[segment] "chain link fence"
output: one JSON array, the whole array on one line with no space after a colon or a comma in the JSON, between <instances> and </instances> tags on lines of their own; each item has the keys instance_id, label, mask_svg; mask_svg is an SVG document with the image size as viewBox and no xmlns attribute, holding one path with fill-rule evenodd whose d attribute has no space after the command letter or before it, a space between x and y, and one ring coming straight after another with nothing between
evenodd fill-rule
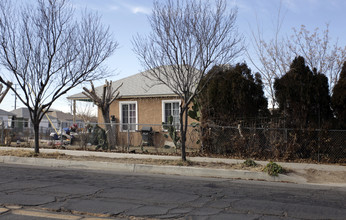
<instances>
[{"instance_id":1,"label":"chain link fence","mask_svg":"<svg viewBox=\"0 0 346 220\"><path fill-rule=\"evenodd\" d=\"M331 130L313 129L309 130L299 129L275 128L256 128L244 127L216 126L210 127L206 126L205 128L201 129L202 149L207 152L218 154L224 154L241 158L252 158L270 160L276 159L288 161L295 161L300 160L336 163L346 163L346 130Z\"/></svg>"},{"instance_id":2,"label":"chain link fence","mask_svg":"<svg viewBox=\"0 0 346 220\"><path fill-rule=\"evenodd\" d=\"M83 149L87 149L88 147L93 146L97 149L101 148L105 150L111 149L112 150L124 152L133 152L140 151L164 154L175 153L179 153L181 149L181 139L179 130L173 125L147 124L131 124L111 123L110 129L108 130L104 128L108 127L104 124L88 124L85 129L80 130L76 139L76 143ZM192 126L188 126L186 148L188 152L198 152L200 149L199 141L200 137L199 129L197 129ZM107 135L111 134L111 138L107 140ZM174 128L169 130L168 127ZM109 141L113 144L108 144Z\"/></svg>"},{"instance_id":3,"label":"chain link fence","mask_svg":"<svg viewBox=\"0 0 346 220\"><path fill-rule=\"evenodd\" d=\"M238 158L247 158L271 160L299 161L299 160L334 163L346 163L346 130L300 129L274 128L262 128L235 126L217 126L203 125L203 127L188 125L187 140L186 144L187 152L196 152L220 155L225 155ZM76 127L71 124L69 128L40 127L40 146L45 147L60 148L58 147L86 150L109 150L123 152L144 152L164 154L180 153L181 144L180 133L177 127L170 129L167 128L171 125L163 126L160 124L131 124L111 123L108 127L104 124L98 124L86 123L80 127ZM33 146L34 133L32 125L24 122L12 121L0 121L0 145ZM109 134L110 138L106 138Z\"/></svg>"},{"instance_id":4,"label":"chain link fence","mask_svg":"<svg viewBox=\"0 0 346 220\"><path fill-rule=\"evenodd\" d=\"M123 152L133 152L146 151L150 153L170 154L171 153L180 153L181 145L180 133L176 126L168 125L164 126L161 124L130 124L112 123L108 126L103 123L84 123L81 127L77 127L72 124L68 127L46 127L40 126L40 146L52 148L65 148L87 150L109 150ZM0 145L6 145L30 147L34 147L34 130L32 124L13 120L9 122L0 121ZM199 141L200 135L199 130L191 126L188 126L186 147L188 152L197 152L200 148ZM171 127L174 129L167 129ZM107 137L109 134L110 138Z\"/></svg>"}]
</instances>

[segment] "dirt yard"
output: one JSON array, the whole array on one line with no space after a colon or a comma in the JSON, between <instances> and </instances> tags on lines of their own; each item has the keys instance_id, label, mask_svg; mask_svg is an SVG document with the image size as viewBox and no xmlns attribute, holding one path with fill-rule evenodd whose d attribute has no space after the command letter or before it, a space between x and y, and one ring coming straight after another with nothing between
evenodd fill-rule
<instances>
[{"instance_id":1,"label":"dirt yard","mask_svg":"<svg viewBox=\"0 0 346 220\"><path fill-rule=\"evenodd\" d=\"M306 170L302 170L294 171L295 174L302 177L306 178L308 183L341 183L345 184L346 182L346 171L335 171L332 172L328 171L324 171L312 169L308 169ZM346 170L346 166L345 169Z\"/></svg>"}]
</instances>

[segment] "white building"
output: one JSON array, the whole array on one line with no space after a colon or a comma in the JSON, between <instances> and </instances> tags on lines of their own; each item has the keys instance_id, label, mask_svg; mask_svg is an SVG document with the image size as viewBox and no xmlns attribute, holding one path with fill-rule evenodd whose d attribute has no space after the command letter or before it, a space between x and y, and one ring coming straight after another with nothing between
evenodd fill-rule
<instances>
[{"instance_id":1,"label":"white building","mask_svg":"<svg viewBox=\"0 0 346 220\"><path fill-rule=\"evenodd\" d=\"M1 109L0 110L0 124L1 128L7 128L11 127L12 119L13 115L14 116L16 115L10 112L5 111Z\"/></svg>"}]
</instances>

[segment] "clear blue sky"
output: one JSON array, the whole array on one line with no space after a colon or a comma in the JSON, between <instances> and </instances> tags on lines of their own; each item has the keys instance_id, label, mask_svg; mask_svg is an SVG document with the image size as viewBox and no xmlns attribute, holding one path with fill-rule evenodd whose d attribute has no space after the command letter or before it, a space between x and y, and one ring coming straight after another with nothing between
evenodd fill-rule
<instances>
[{"instance_id":1,"label":"clear blue sky","mask_svg":"<svg viewBox=\"0 0 346 220\"><path fill-rule=\"evenodd\" d=\"M119 47L113 56L107 61L107 65L114 70L114 75L107 80L115 80L135 74L142 70L142 68L132 50L131 38L137 33L142 34L146 34L150 32L150 28L146 17L151 14L153 0L70 0L78 12L86 8L90 10L97 11L102 17L103 22L110 27L115 39L119 43ZM284 21L281 33L291 35L293 27L298 28L303 24L310 30L317 28L324 29L326 24L329 23L330 35L333 41L337 40L340 46L346 46L346 28L345 24L346 20L346 0L282 0L282 12L284 16ZM244 35L247 45L251 52L251 29L257 28L258 23L262 26L266 37L271 38L274 33L274 27L277 17L277 13L280 6L280 0L227 0L229 7L238 7L238 13L237 24L240 32ZM14 109L14 97L10 91L0 108L9 111ZM69 111L69 104L64 96L53 105L53 108L59 109L65 111ZM77 87L69 92L68 96L82 91L82 87ZM247 61L246 55L239 58L239 61ZM98 86L104 83L103 79L94 84ZM23 106L21 103L17 102L17 107Z\"/></svg>"}]
</instances>

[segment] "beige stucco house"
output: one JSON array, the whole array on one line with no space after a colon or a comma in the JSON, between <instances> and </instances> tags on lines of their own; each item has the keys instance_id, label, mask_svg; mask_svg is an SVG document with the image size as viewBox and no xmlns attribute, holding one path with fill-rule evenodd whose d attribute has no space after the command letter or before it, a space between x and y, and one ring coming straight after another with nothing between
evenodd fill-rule
<instances>
[{"instance_id":1,"label":"beige stucco house","mask_svg":"<svg viewBox=\"0 0 346 220\"><path fill-rule=\"evenodd\" d=\"M152 127L154 134L154 145L159 147L167 144L167 140L164 136L165 131L161 123L166 123L169 116L173 116L173 123L179 126L179 118L181 99L170 89L166 85L160 84L146 77L146 72L142 72L113 82L112 83L112 88L114 89L123 84L118 90L120 95L118 99L111 104L110 109L110 117L114 116L116 120L118 136L118 142L127 143L130 132L131 140L131 145L137 146L141 144L141 134L139 131L144 127ZM90 101L82 92L68 97L68 99L76 101ZM103 122L102 115L99 110L98 117L98 121L101 125ZM101 95L103 86L95 87L96 92ZM193 120L189 118L189 125Z\"/></svg>"}]
</instances>

